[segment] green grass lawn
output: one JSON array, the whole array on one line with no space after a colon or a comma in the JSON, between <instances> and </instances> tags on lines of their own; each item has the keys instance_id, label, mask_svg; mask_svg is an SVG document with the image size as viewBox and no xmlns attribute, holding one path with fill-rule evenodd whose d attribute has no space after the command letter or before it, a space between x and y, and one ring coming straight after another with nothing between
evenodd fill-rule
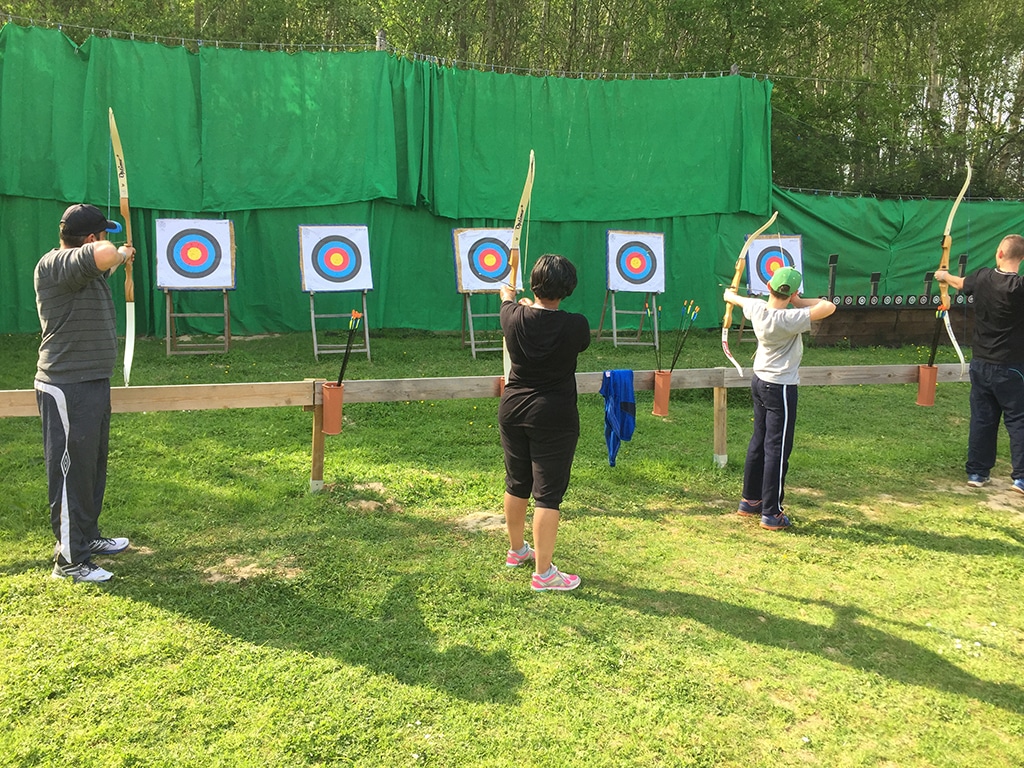
<instances>
[{"instance_id":1,"label":"green grass lawn","mask_svg":"<svg viewBox=\"0 0 1024 768\"><path fill-rule=\"evenodd\" d=\"M108 585L71 584L49 578L51 546L38 418L0 418L0 766L178 766L1019 766L1024 764L1024 497L1011 493L1005 433L991 487L968 490L964 477L969 385L940 383L934 408L917 407L913 385L803 388L786 500L795 529L772 533L735 514L751 417L749 393L729 391L729 465L713 467L711 391L675 391L667 418L651 416L652 392L637 392L637 431L609 468L600 396L580 396L582 433L554 561L584 580L573 594L534 594L527 569L507 570L500 504L504 481L494 399L345 405L344 432L327 440L324 493L308 493L311 414L296 408L114 415L104 531L132 537L132 550L98 561L117 575ZM139 340L132 385L336 378L340 355L314 362L309 334L234 341L229 355L165 357L162 339ZM500 352L471 357L456 335L375 331L372 361L353 355L346 379L501 374ZM920 363L928 351L917 348L856 350L809 347L805 365ZM0 336L0 388L30 388L35 361L34 337ZM653 350L598 342L580 358L580 371L654 368ZM679 367L726 366L716 331L691 333ZM733 344L748 365L753 344Z\"/></svg>"}]
</instances>

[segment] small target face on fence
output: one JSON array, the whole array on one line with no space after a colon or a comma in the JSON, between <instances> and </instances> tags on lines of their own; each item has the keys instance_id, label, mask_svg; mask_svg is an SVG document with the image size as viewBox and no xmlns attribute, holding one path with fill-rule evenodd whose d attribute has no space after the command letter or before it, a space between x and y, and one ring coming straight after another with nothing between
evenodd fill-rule
<instances>
[{"instance_id":1,"label":"small target face on fence","mask_svg":"<svg viewBox=\"0 0 1024 768\"><path fill-rule=\"evenodd\" d=\"M299 226L300 262L302 274L302 290L308 292L333 292L364 291L372 289L372 277L370 267L368 227L359 225L335 225L331 226Z\"/></svg>"},{"instance_id":2,"label":"small target face on fence","mask_svg":"<svg viewBox=\"0 0 1024 768\"><path fill-rule=\"evenodd\" d=\"M609 230L607 234L607 257L608 289L615 291L658 293L664 292L665 281L664 260L664 237L663 233L617 231Z\"/></svg>"},{"instance_id":3,"label":"small target face on fence","mask_svg":"<svg viewBox=\"0 0 1024 768\"><path fill-rule=\"evenodd\" d=\"M163 289L193 290L234 288L234 243L232 222L225 220L157 219L156 225L157 267L157 285Z\"/></svg>"}]
</instances>

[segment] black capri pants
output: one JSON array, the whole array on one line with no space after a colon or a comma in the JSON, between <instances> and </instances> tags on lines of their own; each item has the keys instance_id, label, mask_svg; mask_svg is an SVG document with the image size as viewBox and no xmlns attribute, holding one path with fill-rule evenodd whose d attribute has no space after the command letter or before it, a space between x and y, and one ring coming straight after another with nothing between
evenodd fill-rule
<instances>
[{"instance_id":1,"label":"black capri pants","mask_svg":"<svg viewBox=\"0 0 1024 768\"><path fill-rule=\"evenodd\" d=\"M499 424L506 471L506 489L509 494L518 498L528 498L532 495L537 506L558 510L568 487L573 459L579 436L579 430L551 429Z\"/></svg>"}]
</instances>

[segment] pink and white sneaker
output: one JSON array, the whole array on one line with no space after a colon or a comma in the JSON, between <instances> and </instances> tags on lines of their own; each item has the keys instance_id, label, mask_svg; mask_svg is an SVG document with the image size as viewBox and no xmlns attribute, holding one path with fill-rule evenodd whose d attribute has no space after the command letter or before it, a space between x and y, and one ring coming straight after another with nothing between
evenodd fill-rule
<instances>
[{"instance_id":1,"label":"pink and white sneaker","mask_svg":"<svg viewBox=\"0 0 1024 768\"><path fill-rule=\"evenodd\" d=\"M513 550L508 550L506 560L506 566L509 568L514 568L519 566L528 561L535 561L535 550L526 543L526 552L522 554Z\"/></svg>"},{"instance_id":2,"label":"pink and white sneaker","mask_svg":"<svg viewBox=\"0 0 1024 768\"><path fill-rule=\"evenodd\" d=\"M580 576L561 572L553 564L548 575L544 575L533 573L531 586L534 591L572 591L580 585L581 581Z\"/></svg>"}]
</instances>

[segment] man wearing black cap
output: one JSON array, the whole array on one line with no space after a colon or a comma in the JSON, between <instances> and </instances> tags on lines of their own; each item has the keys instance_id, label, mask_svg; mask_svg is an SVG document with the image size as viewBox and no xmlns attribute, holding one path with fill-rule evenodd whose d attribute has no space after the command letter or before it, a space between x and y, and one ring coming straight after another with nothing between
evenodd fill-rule
<instances>
[{"instance_id":1,"label":"man wearing black cap","mask_svg":"<svg viewBox=\"0 0 1024 768\"><path fill-rule=\"evenodd\" d=\"M52 528L56 539L53 577L90 582L108 581L113 574L91 562L92 555L112 555L129 547L128 538L102 538L98 525L105 490L110 418L110 381L117 353L116 314L107 279L118 266L134 261L134 249L127 246L116 247L106 239L109 232L121 232L121 225L108 219L93 205L73 205L66 210L60 222L60 247L45 254L35 266L34 280L37 308L42 330L35 382L38 408L41 416Z\"/></svg>"},{"instance_id":2,"label":"man wearing black cap","mask_svg":"<svg viewBox=\"0 0 1024 768\"><path fill-rule=\"evenodd\" d=\"M725 291L724 300L742 308L744 316L749 319L759 344L754 359L751 386L754 415L754 431L748 447L744 470L743 494L738 509L738 515L760 517L761 528L780 530L790 527L791 521L783 511L784 487L794 437L800 364L803 352L802 333L810 330L812 321L823 319L835 312L835 305L826 299L804 299L797 294L803 277L793 267L782 267L775 271L768 283L769 297L767 303L755 297L741 297L730 289Z\"/></svg>"}]
</instances>

